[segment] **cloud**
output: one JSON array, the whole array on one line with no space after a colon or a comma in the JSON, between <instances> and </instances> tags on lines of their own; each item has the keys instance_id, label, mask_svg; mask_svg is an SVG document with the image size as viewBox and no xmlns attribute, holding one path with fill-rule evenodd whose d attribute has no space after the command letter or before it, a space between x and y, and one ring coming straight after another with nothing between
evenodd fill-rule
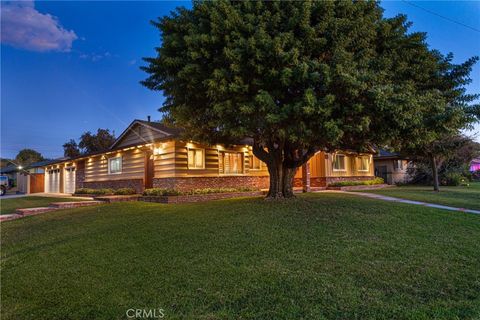
<instances>
[{"instance_id":1,"label":"cloud","mask_svg":"<svg viewBox=\"0 0 480 320\"><path fill-rule=\"evenodd\" d=\"M33 1L15 1L13 2L3 2L1 5L1 18L2 22L1 37L1 42L14 47L34 51L44 52L51 51L69 52L72 47L72 43L78 38L73 30L67 30L62 27L57 17L47 14L41 13L35 9Z\"/></svg>"},{"instance_id":2,"label":"cloud","mask_svg":"<svg viewBox=\"0 0 480 320\"><path fill-rule=\"evenodd\" d=\"M133 59L129 61L129 65L135 65L136 63L136 59Z\"/></svg>"},{"instance_id":3,"label":"cloud","mask_svg":"<svg viewBox=\"0 0 480 320\"><path fill-rule=\"evenodd\" d=\"M106 51L107 52L99 53L93 53L89 54L85 53L80 54L79 57L82 59L87 59L93 61L91 62L96 62L102 60L102 59L111 57L112 55L110 52Z\"/></svg>"}]
</instances>

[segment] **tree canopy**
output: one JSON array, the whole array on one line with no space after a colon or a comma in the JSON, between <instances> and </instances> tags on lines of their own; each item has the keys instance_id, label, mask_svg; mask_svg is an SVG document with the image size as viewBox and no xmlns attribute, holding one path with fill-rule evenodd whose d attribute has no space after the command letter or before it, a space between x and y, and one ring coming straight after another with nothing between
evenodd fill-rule
<instances>
[{"instance_id":1,"label":"tree canopy","mask_svg":"<svg viewBox=\"0 0 480 320\"><path fill-rule=\"evenodd\" d=\"M74 157L82 154L86 154L94 152L104 151L108 149L114 142L116 138L114 132L111 133L109 129L105 129L99 128L96 134L93 134L89 131L83 133L78 144L74 139L71 139L63 145L64 151L64 155L70 157Z\"/></svg>"},{"instance_id":2,"label":"tree canopy","mask_svg":"<svg viewBox=\"0 0 480 320\"><path fill-rule=\"evenodd\" d=\"M27 166L33 163L44 160L44 157L38 152L32 149L22 149L17 155L15 159L15 162L19 165L23 166Z\"/></svg>"},{"instance_id":3,"label":"tree canopy","mask_svg":"<svg viewBox=\"0 0 480 320\"><path fill-rule=\"evenodd\" d=\"M340 149L367 151L374 145L396 145L402 139L401 135L418 126L423 126L425 117L436 106L435 115L440 115L445 105L445 98L436 86L424 86L428 79L438 71L439 53L428 49L424 33L408 33L409 23L404 15L388 19L383 17L383 11L378 2L326 1L254 1L200 1L194 3L192 9L179 8L173 13L153 22L160 32L162 40L155 57L145 59L147 65L143 68L150 76L141 83L150 89L162 91L166 99L160 111L165 114L165 121L184 127L187 138L209 143L234 143L245 137L253 138L253 153L268 165L270 177L269 198L292 197L292 180L297 168L306 162L318 150L334 151Z\"/></svg>"},{"instance_id":4,"label":"tree canopy","mask_svg":"<svg viewBox=\"0 0 480 320\"><path fill-rule=\"evenodd\" d=\"M64 155L65 157L69 157L71 158L79 156L81 153L79 148L78 145L74 139L70 139L69 141L63 144L64 151Z\"/></svg>"}]
</instances>

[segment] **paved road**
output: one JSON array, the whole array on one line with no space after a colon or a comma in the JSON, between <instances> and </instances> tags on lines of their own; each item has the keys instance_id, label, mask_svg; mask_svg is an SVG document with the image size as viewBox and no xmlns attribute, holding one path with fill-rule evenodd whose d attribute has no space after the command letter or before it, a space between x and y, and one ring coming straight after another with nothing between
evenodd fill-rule
<instances>
[{"instance_id":1,"label":"paved road","mask_svg":"<svg viewBox=\"0 0 480 320\"><path fill-rule=\"evenodd\" d=\"M27 195L23 194L7 194L5 195L1 197L0 196L0 200L8 199L17 198L24 197Z\"/></svg>"}]
</instances>

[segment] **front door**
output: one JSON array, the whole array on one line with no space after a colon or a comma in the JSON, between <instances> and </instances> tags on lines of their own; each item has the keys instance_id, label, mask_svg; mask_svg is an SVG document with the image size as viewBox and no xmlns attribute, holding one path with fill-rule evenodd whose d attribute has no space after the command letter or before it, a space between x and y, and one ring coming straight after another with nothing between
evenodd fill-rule
<instances>
[{"instance_id":1,"label":"front door","mask_svg":"<svg viewBox=\"0 0 480 320\"><path fill-rule=\"evenodd\" d=\"M387 167L386 165L381 165L383 166L378 166L376 169L376 176L377 176L381 178L386 182L384 183L388 183L387 178L388 180Z\"/></svg>"},{"instance_id":2,"label":"front door","mask_svg":"<svg viewBox=\"0 0 480 320\"><path fill-rule=\"evenodd\" d=\"M147 151L146 153L145 151L144 178L144 187L145 189L154 187L153 186L154 168L154 157L152 152L151 151Z\"/></svg>"}]
</instances>

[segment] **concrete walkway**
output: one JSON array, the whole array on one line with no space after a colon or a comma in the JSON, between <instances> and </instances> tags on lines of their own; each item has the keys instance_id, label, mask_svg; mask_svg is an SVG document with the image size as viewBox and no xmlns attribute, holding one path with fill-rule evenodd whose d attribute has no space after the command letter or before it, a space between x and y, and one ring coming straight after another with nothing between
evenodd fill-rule
<instances>
[{"instance_id":1,"label":"concrete walkway","mask_svg":"<svg viewBox=\"0 0 480 320\"><path fill-rule=\"evenodd\" d=\"M452 211L456 211L475 214L480 214L480 210L467 209L436 204L410 200L386 196L372 193L358 192L339 191L335 190L329 190L325 191L319 191L322 192L347 193L347 194L365 197L380 200L410 204L440 209Z\"/></svg>"}]
</instances>

